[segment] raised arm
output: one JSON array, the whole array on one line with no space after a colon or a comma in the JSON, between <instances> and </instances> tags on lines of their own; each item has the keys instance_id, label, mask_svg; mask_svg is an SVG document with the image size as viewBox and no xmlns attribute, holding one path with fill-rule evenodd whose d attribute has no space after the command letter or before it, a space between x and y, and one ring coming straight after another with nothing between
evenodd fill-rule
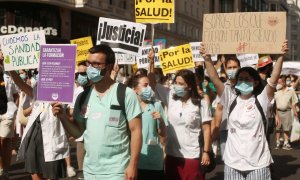
<instances>
[{"instance_id":1,"label":"raised arm","mask_svg":"<svg viewBox=\"0 0 300 180\"><path fill-rule=\"evenodd\" d=\"M33 97L33 88L29 85L25 83L15 71L9 71L11 77L16 85L26 94L31 97Z\"/></svg>"},{"instance_id":2,"label":"raised arm","mask_svg":"<svg viewBox=\"0 0 300 180\"><path fill-rule=\"evenodd\" d=\"M282 48L282 54L279 54L276 62L273 68L272 74L270 78L268 79L267 92L269 100L272 100L274 96L274 93L276 89L276 85L281 73L283 61L283 57L288 51L288 42L287 40L283 43Z\"/></svg>"},{"instance_id":3,"label":"raised arm","mask_svg":"<svg viewBox=\"0 0 300 180\"><path fill-rule=\"evenodd\" d=\"M205 45L202 43L201 42L200 53L203 57L205 61L205 67L207 71L209 77L215 86L217 91L218 96L219 96L220 98L223 93L224 89L224 85L222 81L219 78L216 70L211 59L211 57L210 55L206 53Z\"/></svg>"}]
</instances>

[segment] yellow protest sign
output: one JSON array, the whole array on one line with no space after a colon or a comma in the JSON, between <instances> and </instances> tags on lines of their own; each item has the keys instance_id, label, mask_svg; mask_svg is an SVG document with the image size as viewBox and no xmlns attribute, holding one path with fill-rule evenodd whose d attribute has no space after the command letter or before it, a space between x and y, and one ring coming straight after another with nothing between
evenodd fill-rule
<instances>
[{"instance_id":1,"label":"yellow protest sign","mask_svg":"<svg viewBox=\"0 0 300 180\"><path fill-rule=\"evenodd\" d=\"M177 70L193 68L195 66L194 64L192 52L190 44L187 44L179 46L172 48L166 49L159 51L159 58L161 62L161 67L163 71L164 75L165 74L176 71Z\"/></svg>"},{"instance_id":2,"label":"yellow protest sign","mask_svg":"<svg viewBox=\"0 0 300 180\"><path fill-rule=\"evenodd\" d=\"M92 46L93 48L93 44L92 41L91 36L87 36L89 37L78 38L80 39L74 39L69 42L72 44L77 44L77 50L76 65L79 62L87 60L88 51Z\"/></svg>"},{"instance_id":3,"label":"yellow protest sign","mask_svg":"<svg viewBox=\"0 0 300 180\"><path fill-rule=\"evenodd\" d=\"M175 5L175 0L135 0L135 10L136 22L141 23L174 23L175 12L174 3Z\"/></svg>"},{"instance_id":4,"label":"yellow protest sign","mask_svg":"<svg viewBox=\"0 0 300 180\"><path fill-rule=\"evenodd\" d=\"M282 45L286 38L286 12L246 12L242 13L228 13L206 14L204 15L203 24L203 34L202 38L208 53L213 54L276 54L281 53Z\"/></svg>"}]
</instances>

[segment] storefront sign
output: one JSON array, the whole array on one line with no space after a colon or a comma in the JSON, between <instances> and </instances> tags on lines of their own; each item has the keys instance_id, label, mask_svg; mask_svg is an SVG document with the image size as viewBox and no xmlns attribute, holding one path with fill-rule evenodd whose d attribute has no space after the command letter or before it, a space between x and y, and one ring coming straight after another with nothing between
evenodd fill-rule
<instances>
[{"instance_id":1,"label":"storefront sign","mask_svg":"<svg viewBox=\"0 0 300 180\"><path fill-rule=\"evenodd\" d=\"M58 34L58 30L52 27L18 27L14 25L10 25L6 26L0 26L0 35L11 34L23 33L28 32L43 30L45 31L45 35L48 36L57 36Z\"/></svg>"}]
</instances>

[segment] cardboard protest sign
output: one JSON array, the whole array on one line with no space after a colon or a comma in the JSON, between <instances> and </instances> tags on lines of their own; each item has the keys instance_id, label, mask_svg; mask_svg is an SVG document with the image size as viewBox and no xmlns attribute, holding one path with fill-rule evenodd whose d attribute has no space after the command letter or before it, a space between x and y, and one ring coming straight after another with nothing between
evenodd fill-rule
<instances>
[{"instance_id":1,"label":"cardboard protest sign","mask_svg":"<svg viewBox=\"0 0 300 180\"><path fill-rule=\"evenodd\" d=\"M283 65L281 74L286 74L284 75L292 74L298 76L300 76L300 62L290 61L285 61L287 62L283 62Z\"/></svg>"},{"instance_id":2,"label":"cardboard protest sign","mask_svg":"<svg viewBox=\"0 0 300 180\"><path fill-rule=\"evenodd\" d=\"M41 45L41 57L39 65L39 77L37 91L37 100L40 101L51 102L56 101L64 103L72 103L73 101L75 71L76 49L76 45L51 45Z\"/></svg>"},{"instance_id":3,"label":"cardboard protest sign","mask_svg":"<svg viewBox=\"0 0 300 180\"><path fill-rule=\"evenodd\" d=\"M102 18L99 18L99 24L96 44L106 44L110 46L115 52L121 52L125 54L130 54L135 55L137 56L142 54L142 48L146 30L146 25L131 22L127 21L118 20L114 19L104 18L100 17Z\"/></svg>"},{"instance_id":4,"label":"cardboard protest sign","mask_svg":"<svg viewBox=\"0 0 300 180\"><path fill-rule=\"evenodd\" d=\"M194 62L204 61L204 58L201 56L200 51L200 43L202 42L190 42L191 47L192 51L193 57ZM217 61L218 59L217 60L217 55L211 55L212 62L213 61Z\"/></svg>"},{"instance_id":5,"label":"cardboard protest sign","mask_svg":"<svg viewBox=\"0 0 300 180\"><path fill-rule=\"evenodd\" d=\"M174 6L175 2L174 0L135 0L135 12L136 22L143 23L174 23L175 14L175 10Z\"/></svg>"},{"instance_id":6,"label":"cardboard protest sign","mask_svg":"<svg viewBox=\"0 0 300 180\"><path fill-rule=\"evenodd\" d=\"M164 75L165 74L176 71L177 70L193 68L195 65L193 60L192 51L189 43L184 45L179 46L172 48L166 49L159 51L159 58L161 63L161 67L163 71Z\"/></svg>"},{"instance_id":7,"label":"cardboard protest sign","mask_svg":"<svg viewBox=\"0 0 300 180\"><path fill-rule=\"evenodd\" d=\"M77 44L77 54L76 61L77 63L83 61L87 60L88 52L89 49L93 47L92 39L91 36L87 36L89 37L78 38L80 39L74 39L69 42L72 44Z\"/></svg>"},{"instance_id":8,"label":"cardboard protest sign","mask_svg":"<svg viewBox=\"0 0 300 180\"><path fill-rule=\"evenodd\" d=\"M122 64L135 64L135 56L130 54L116 53L115 52L116 62L121 65Z\"/></svg>"},{"instance_id":9,"label":"cardboard protest sign","mask_svg":"<svg viewBox=\"0 0 300 180\"><path fill-rule=\"evenodd\" d=\"M142 56L137 57L137 64L138 68L143 68L147 69L149 66L148 54L151 49L151 46L147 46L149 47L143 47L142 54ZM160 46L153 46L154 51L155 53L154 62L154 66L156 67L160 67L160 63L158 53L160 50Z\"/></svg>"},{"instance_id":10,"label":"cardboard protest sign","mask_svg":"<svg viewBox=\"0 0 300 180\"><path fill-rule=\"evenodd\" d=\"M23 69L33 69L38 67L39 60L40 56L40 45L42 44L46 44L45 37L45 32L43 31L35 31L31 32L18 34L14 34L2 36L0 38L0 44L4 57L4 62L5 70L8 71Z\"/></svg>"},{"instance_id":11,"label":"cardboard protest sign","mask_svg":"<svg viewBox=\"0 0 300 180\"><path fill-rule=\"evenodd\" d=\"M281 47L286 38L286 12L246 12L244 13L228 13L206 14L204 15L203 24L203 34L202 38L208 53L213 54L251 54L255 53L262 54L276 54L281 53Z\"/></svg>"},{"instance_id":12,"label":"cardboard protest sign","mask_svg":"<svg viewBox=\"0 0 300 180\"><path fill-rule=\"evenodd\" d=\"M251 67L253 65L258 63L259 55L257 54L236 54L237 57L240 62L241 67Z\"/></svg>"}]
</instances>

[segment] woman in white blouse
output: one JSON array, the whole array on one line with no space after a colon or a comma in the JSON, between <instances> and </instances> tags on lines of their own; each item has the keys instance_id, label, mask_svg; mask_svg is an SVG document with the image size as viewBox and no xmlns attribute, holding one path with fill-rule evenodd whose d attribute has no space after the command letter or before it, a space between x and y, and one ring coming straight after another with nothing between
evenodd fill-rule
<instances>
[{"instance_id":1,"label":"woman in white blouse","mask_svg":"<svg viewBox=\"0 0 300 180\"><path fill-rule=\"evenodd\" d=\"M199 169L200 163L203 165L209 165L210 163L208 152L211 146L210 135L210 125L211 117L207 101L198 95L196 81L194 73L189 70L182 70L176 73L174 88L170 89L165 89L166 92L160 93L169 96L161 99L167 101L163 103L168 106L168 119L169 125L167 128L167 134L166 157L165 164L167 179L174 180L181 180L179 179L192 180L196 179L200 180L204 180L204 174ZM204 144L200 145L198 139L202 129L203 130Z\"/></svg>"},{"instance_id":2,"label":"woman in white blouse","mask_svg":"<svg viewBox=\"0 0 300 180\"><path fill-rule=\"evenodd\" d=\"M217 90L218 96L221 97L221 104L228 109L228 136L224 156L225 167L224 174L225 180L249 180L253 179L260 180L271 180L269 165L273 162L265 135L265 125L264 121L268 108L270 108L278 78L280 76L283 60L283 56L288 50L287 41L282 44L282 55L279 56L273 69L272 76L267 80L268 84L263 88L260 77L255 69L248 67L241 68L236 75L237 83L233 86L235 89L235 93L230 88L225 86L218 77L217 73L214 68L210 56L206 52L204 44L201 45L200 52L205 59L205 64L209 77L213 82Z\"/></svg>"}]
</instances>

